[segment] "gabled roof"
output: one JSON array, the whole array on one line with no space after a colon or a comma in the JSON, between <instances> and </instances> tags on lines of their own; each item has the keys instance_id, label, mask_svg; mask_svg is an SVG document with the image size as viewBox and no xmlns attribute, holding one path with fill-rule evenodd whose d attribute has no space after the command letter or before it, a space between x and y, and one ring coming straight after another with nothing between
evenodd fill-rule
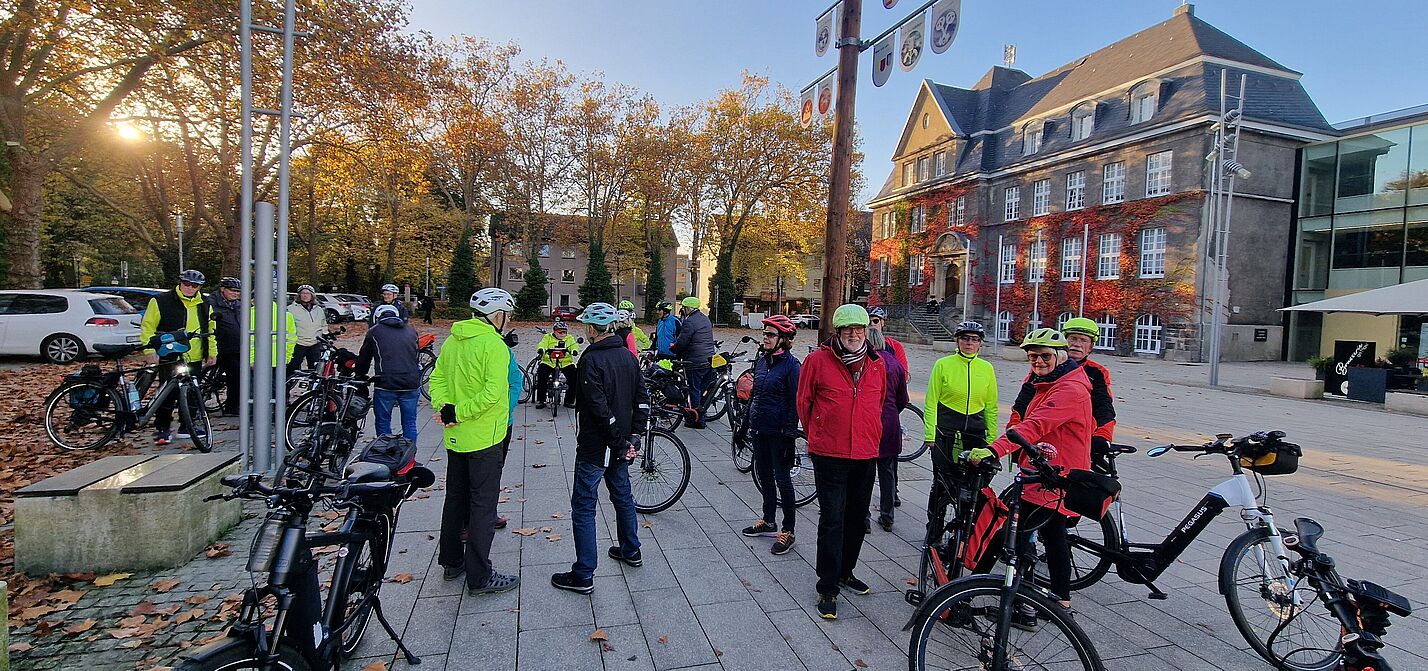
<instances>
[{"instance_id":1,"label":"gabled roof","mask_svg":"<svg viewBox=\"0 0 1428 671\"><path fill-rule=\"evenodd\" d=\"M911 108L896 147L898 152L904 147L915 127L917 120L917 111L921 107L920 102L926 97L932 100L937 108L942 119L956 136L965 137L965 133L960 130L957 120L943 98L937 86L930 80L924 80Z\"/></svg>"}]
</instances>

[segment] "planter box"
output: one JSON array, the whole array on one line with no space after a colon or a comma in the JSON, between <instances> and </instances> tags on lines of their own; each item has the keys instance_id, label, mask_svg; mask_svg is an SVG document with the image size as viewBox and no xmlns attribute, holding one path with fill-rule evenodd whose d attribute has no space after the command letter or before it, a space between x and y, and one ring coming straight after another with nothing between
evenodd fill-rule
<instances>
[{"instance_id":1,"label":"planter box","mask_svg":"<svg viewBox=\"0 0 1428 671\"><path fill-rule=\"evenodd\" d=\"M1289 398L1308 399L1317 399L1322 397L1324 389L1324 383L1320 380L1312 380L1296 378L1272 377L1270 383L1270 394Z\"/></svg>"}]
</instances>

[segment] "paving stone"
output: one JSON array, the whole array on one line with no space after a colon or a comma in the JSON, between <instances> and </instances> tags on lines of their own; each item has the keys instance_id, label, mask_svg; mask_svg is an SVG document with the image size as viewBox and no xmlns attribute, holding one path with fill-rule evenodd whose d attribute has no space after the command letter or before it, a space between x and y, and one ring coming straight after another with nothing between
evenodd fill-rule
<instances>
[{"instance_id":1,"label":"paving stone","mask_svg":"<svg viewBox=\"0 0 1428 671\"><path fill-rule=\"evenodd\" d=\"M574 669L601 669L601 653L599 644L588 639L594 628L587 626L569 626L558 628L546 628L528 631L523 628L518 644L516 669L520 671L568 671Z\"/></svg>"},{"instance_id":2,"label":"paving stone","mask_svg":"<svg viewBox=\"0 0 1428 671\"><path fill-rule=\"evenodd\" d=\"M750 600L694 606L695 611L710 642L718 654L720 663L727 668L748 668L799 669L804 667L788 643L784 639L756 602Z\"/></svg>"},{"instance_id":3,"label":"paving stone","mask_svg":"<svg viewBox=\"0 0 1428 671\"><path fill-rule=\"evenodd\" d=\"M636 592L632 595L645 637L657 669L661 671L699 664L717 663L717 659L695 613L677 588Z\"/></svg>"},{"instance_id":4,"label":"paving stone","mask_svg":"<svg viewBox=\"0 0 1428 671\"><path fill-rule=\"evenodd\" d=\"M520 605L520 629L523 633L531 630L583 626L593 628L594 620L591 597L557 589L549 583L553 573L569 571L569 563L528 566L523 566L521 576L522 581Z\"/></svg>"}]
</instances>

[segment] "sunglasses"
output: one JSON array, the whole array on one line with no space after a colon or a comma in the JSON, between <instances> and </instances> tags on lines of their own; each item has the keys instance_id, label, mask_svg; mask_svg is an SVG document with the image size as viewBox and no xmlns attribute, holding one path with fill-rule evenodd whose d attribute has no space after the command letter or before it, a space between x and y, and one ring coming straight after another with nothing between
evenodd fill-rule
<instances>
[{"instance_id":1,"label":"sunglasses","mask_svg":"<svg viewBox=\"0 0 1428 671\"><path fill-rule=\"evenodd\" d=\"M879 324L883 323L884 319L877 317L870 317L870 324Z\"/></svg>"},{"instance_id":2,"label":"sunglasses","mask_svg":"<svg viewBox=\"0 0 1428 671\"><path fill-rule=\"evenodd\" d=\"M1045 361L1047 362L1054 361L1056 357L1055 353L1038 353L1030 352L1026 354L1029 361Z\"/></svg>"},{"instance_id":3,"label":"sunglasses","mask_svg":"<svg viewBox=\"0 0 1428 671\"><path fill-rule=\"evenodd\" d=\"M956 338L958 341L969 342L980 342L983 340L979 336L971 335L963 335Z\"/></svg>"},{"instance_id":4,"label":"sunglasses","mask_svg":"<svg viewBox=\"0 0 1428 671\"><path fill-rule=\"evenodd\" d=\"M763 332L763 337L768 338L777 338L781 336L781 334L777 332Z\"/></svg>"},{"instance_id":5,"label":"sunglasses","mask_svg":"<svg viewBox=\"0 0 1428 671\"><path fill-rule=\"evenodd\" d=\"M192 287L198 287L202 286L202 284L185 281L181 281L180 284L181 286Z\"/></svg>"}]
</instances>

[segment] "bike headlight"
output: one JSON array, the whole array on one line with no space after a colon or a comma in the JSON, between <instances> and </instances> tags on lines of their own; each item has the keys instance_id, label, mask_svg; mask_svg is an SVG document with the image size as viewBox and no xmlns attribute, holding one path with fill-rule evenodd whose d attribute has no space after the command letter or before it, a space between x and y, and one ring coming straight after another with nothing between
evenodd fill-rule
<instances>
[{"instance_id":1,"label":"bike headlight","mask_svg":"<svg viewBox=\"0 0 1428 671\"><path fill-rule=\"evenodd\" d=\"M180 375L185 375L189 373L189 366L185 364L180 364L175 367L175 374Z\"/></svg>"}]
</instances>

